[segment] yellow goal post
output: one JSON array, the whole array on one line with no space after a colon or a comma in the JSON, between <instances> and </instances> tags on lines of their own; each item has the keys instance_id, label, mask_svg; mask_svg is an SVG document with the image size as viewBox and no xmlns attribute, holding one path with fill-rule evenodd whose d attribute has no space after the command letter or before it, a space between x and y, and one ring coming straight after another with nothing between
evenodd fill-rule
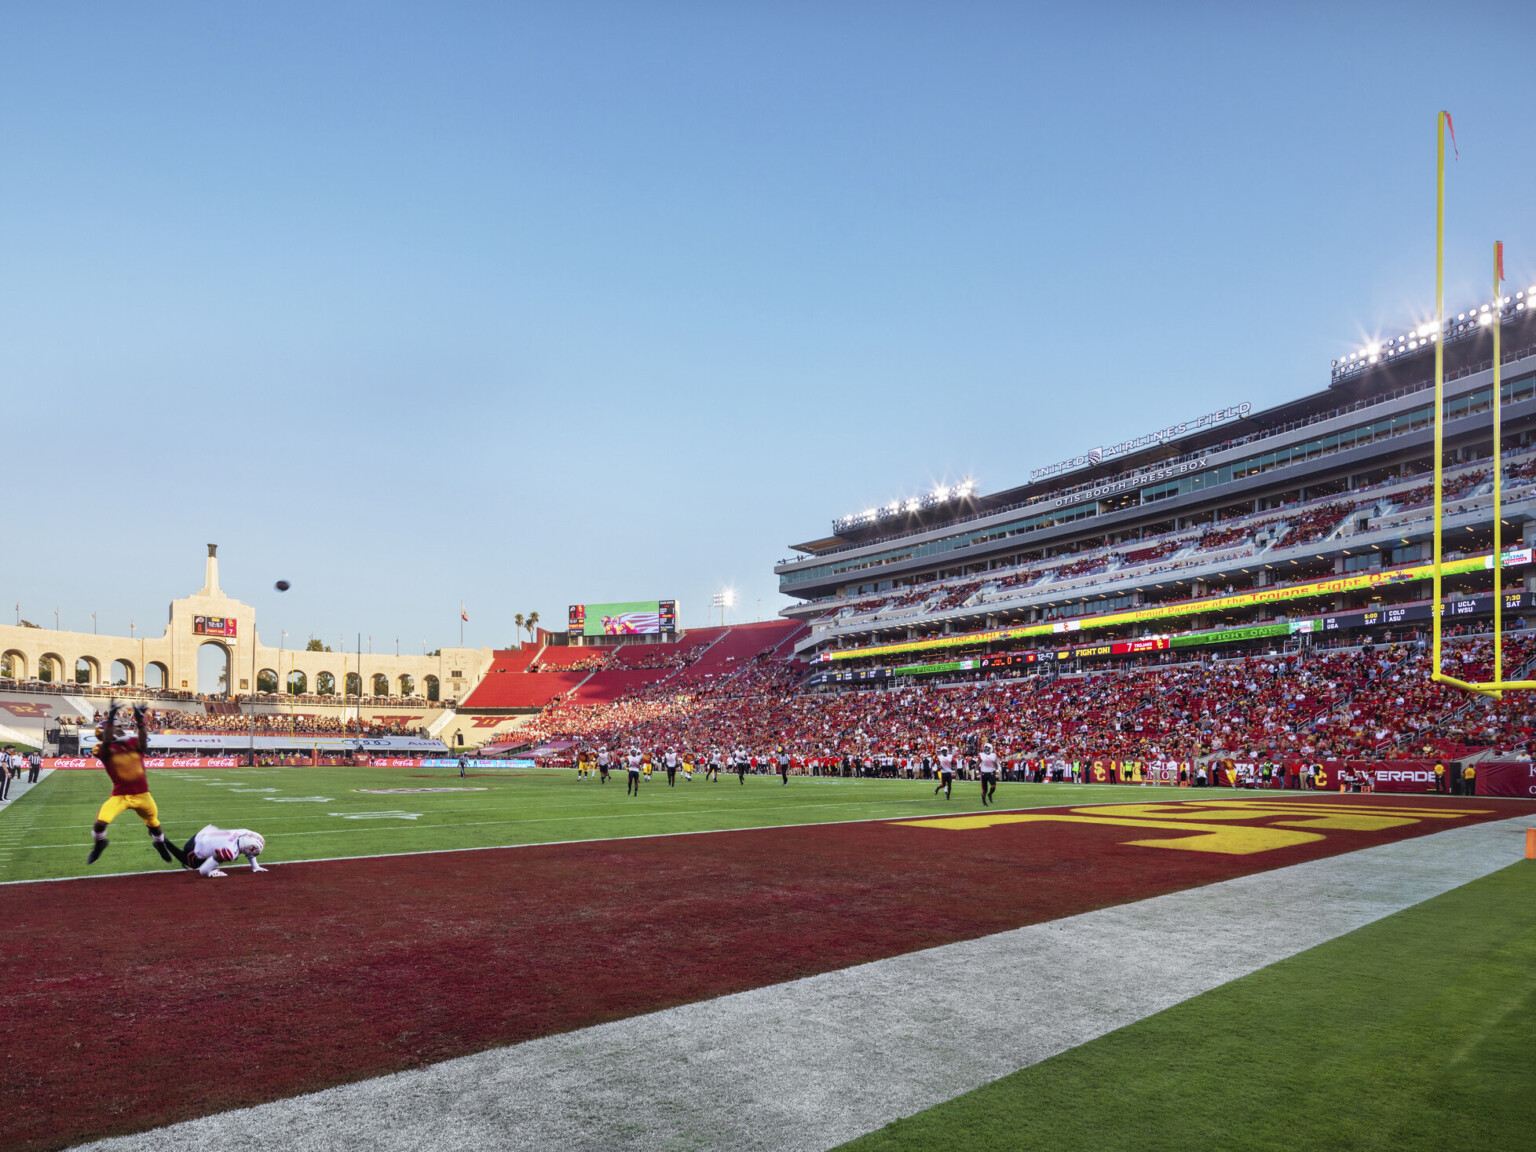
<instances>
[{"instance_id":1,"label":"yellow goal post","mask_svg":"<svg viewBox=\"0 0 1536 1152\"><path fill-rule=\"evenodd\" d=\"M1502 633L1503 603L1503 548L1501 406L1502 397L1500 327L1503 271L1502 242L1494 245L1492 332L1492 387L1493 535L1490 565L1493 575L1493 680L1465 681L1442 672L1443 593L1442 589L1444 433L1444 339L1446 330L1443 299L1444 275L1445 146L1450 114L1442 110L1438 116L1435 316L1434 325L1434 429L1432 645L1431 681L1501 699L1504 691L1536 689L1536 680L1504 680Z\"/></svg>"}]
</instances>

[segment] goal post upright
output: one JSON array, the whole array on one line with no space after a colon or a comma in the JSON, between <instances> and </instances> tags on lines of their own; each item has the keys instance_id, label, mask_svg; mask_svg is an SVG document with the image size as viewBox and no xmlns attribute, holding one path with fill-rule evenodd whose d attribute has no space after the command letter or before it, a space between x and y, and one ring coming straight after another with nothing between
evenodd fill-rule
<instances>
[{"instance_id":1,"label":"goal post upright","mask_svg":"<svg viewBox=\"0 0 1536 1152\"><path fill-rule=\"evenodd\" d=\"M1436 278L1434 320L1434 422L1433 547L1431 623L1432 635L1431 680L1501 700L1505 690L1536 690L1536 680L1505 681L1502 648L1503 587L1502 484L1502 385L1501 374L1502 242L1494 243L1494 301L1490 321L1493 330L1492 389L1493 535L1489 566L1493 575L1493 680L1470 682L1445 674L1442 670L1443 606L1444 386L1444 343L1446 332L1443 297L1444 285L1445 144L1450 125L1450 114L1443 110L1438 114L1437 136Z\"/></svg>"},{"instance_id":2,"label":"goal post upright","mask_svg":"<svg viewBox=\"0 0 1536 1152\"><path fill-rule=\"evenodd\" d=\"M1502 684L1504 680L1502 649L1502 616L1503 594L1502 565L1502 526L1501 375L1502 243L1495 242L1494 248L1492 334L1493 341L1492 360L1492 457L1494 477L1493 506L1492 569L1494 588L1493 616L1494 620L1494 683Z\"/></svg>"},{"instance_id":3,"label":"goal post upright","mask_svg":"<svg viewBox=\"0 0 1536 1152\"><path fill-rule=\"evenodd\" d=\"M1445 146L1448 112L1438 112L1437 136L1436 273L1434 319L1434 384L1432 594L1431 620L1432 630L1431 680L1445 680L1442 670L1442 583L1443 457L1444 422L1444 342L1445 332L1443 303L1444 243Z\"/></svg>"}]
</instances>

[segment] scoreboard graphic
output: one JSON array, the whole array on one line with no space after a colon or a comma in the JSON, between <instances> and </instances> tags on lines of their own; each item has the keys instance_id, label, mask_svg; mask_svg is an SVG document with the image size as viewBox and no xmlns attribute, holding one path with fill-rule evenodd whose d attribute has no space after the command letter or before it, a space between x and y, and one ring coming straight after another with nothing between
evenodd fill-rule
<instances>
[{"instance_id":1,"label":"scoreboard graphic","mask_svg":"<svg viewBox=\"0 0 1536 1152\"><path fill-rule=\"evenodd\" d=\"M651 601L580 604L570 605L568 609L568 633L586 636L661 635L675 634L677 630L676 600Z\"/></svg>"},{"instance_id":2,"label":"scoreboard graphic","mask_svg":"<svg viewBox=\"0 0 1536 1152\"><path fill-rule=\"evenodd\" d=\"M225 638L235 638L237 634L237 622L235 618L204 616L199 615L193 617L193 634L198 635L214 636Z\"/></svg>"}]
</instances>

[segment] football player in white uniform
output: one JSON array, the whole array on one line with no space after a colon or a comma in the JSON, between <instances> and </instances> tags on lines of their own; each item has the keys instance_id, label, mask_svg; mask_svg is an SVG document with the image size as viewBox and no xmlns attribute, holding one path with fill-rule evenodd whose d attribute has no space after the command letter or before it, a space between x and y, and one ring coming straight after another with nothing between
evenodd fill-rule
<instances>
[{"instance_id":1,"label":"football player in white uniform","mask_svg":"<svg viewBox=\"0 0 1536 1152\"><path fill-rule=\"evenodd\" d=\"M632 748L627 758L627 768L628 776L626 794L632 794L638 798L641 776L642 754L638 748Z\"/></svg>"},{"instance_id":2,"label":"football player in white uniform","mask_svg":"<svg viewBox=\"0 0 1536 1152\"><path fill-rule=\"evenodd\" d=\"M939 749L938 762L940 777L940 782L934 791L935 795L941 790L945 795L947 801L950 797L954 776L954 756L948 747L943 747Z\"/></svg>"},{"instance_id":3,"label":"football player in white uniform","mask_svg":"<svg viewBox=\"0 0 1536 1152\"><path fill-rule=\"evenodd\" d=\"M248 829L221 829L211 824L206 826L187 842L184 848L187 867L196 869L202 876L215 878L227 876L219 865L231 863L242 855L246 857L253 872L267 871L256 862L265 845L264 837Z\"/></svg>"},{"instance_id":4,"label":"football player in white uniform","mask_svg":"<svg viewBox=\"0 0 1536 1152\"><path fill-rule=\"evenodd\" d=\"M979 760L983 805L988 807L995 799L999 768L997 756L991 743L985 743Z\"/></svg>"}]
</instances>

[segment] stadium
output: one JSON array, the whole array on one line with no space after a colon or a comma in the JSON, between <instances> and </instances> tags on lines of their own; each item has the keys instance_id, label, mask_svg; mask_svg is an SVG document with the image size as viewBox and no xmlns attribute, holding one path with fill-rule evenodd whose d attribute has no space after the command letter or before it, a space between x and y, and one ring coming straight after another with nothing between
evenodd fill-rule
<instances>
[{"instance_id":1,"label":"stadium","mask_svg":"<svg viewBox=\"0 0 1536 1152\"><path fill-rule=\"evenodd\" d=\"M675 600L570 605L567 629L499 650L447 649L417 657L262 645L251 606L223 593L212 545L201 590L172 603L164 636L122 638L8 627L0 701L12 750L41 753L0 810L0 878L12 965L6 1031L30 1056L0 1123L5 1148L215 1146L291 1132L304 1147L433 1147L1341 1147L1377 1125L1393 1146L1518 1146L1529 1111L1529 1058L1509 1053L1530 997L1529 861L1513 868L1536 805L1529 704L1464 693L1429 681L1432 417L1427 349L1412 335L1339 359L1327 389L1261 412L1244 403L1034 470L1029 484L984 496L971 485L845 518L774 570L797 602L776 621L680 629ZM1517 677L1535 662L1536 328L1522 291L1496 311L1463 313L1445 347L1446 667L1476 680L1491 661L1492 596L1503 596L1504 660ZM119 824L82 865L112 705L145 705L145 764L173 838L194 824L259 830L265 875L196 888ZM235 895L247 938L227 957L178 948L140 979L156 922L194 939L216 932ZM1503 460L1492 459L1492 325L1503 334ZM1252 1077L1235 1121L1201 1084L1235 1068ZM1493 568L1493 468L1502 467L1506 552ZM106 1070L118 1089L105 1097L74 1090L84 1068ZM106 890L141 912L128 927L91 896ZM239 1070L185 1061L188 1048L229 1051ZM1458 1010L1425 1018L1425 998L1455 994ZM1094 1093L1133 1067L1135 1087ZM1322 1079L1291 1099L1298 1069ZM175 1026L143 1032L139 1011ZM1405 1071L1393 1046L1421 1053Z\"/></svg>"},{"instance_id":2,"label":"stadium","mask_svg":"<svg viewBox=\"0 0 1536 1152\"><path fill-rule=\"evenodd\" d=\"M1530 110L1488 51L1536 35L1529 5L1425 22L1348 7L791 5L100 5L7 7L3 399L9 447L0 588L0 1152L1186 1152L1509 1152L1536 1144L1536 250Z\"/></svg>"}]
</instances>

